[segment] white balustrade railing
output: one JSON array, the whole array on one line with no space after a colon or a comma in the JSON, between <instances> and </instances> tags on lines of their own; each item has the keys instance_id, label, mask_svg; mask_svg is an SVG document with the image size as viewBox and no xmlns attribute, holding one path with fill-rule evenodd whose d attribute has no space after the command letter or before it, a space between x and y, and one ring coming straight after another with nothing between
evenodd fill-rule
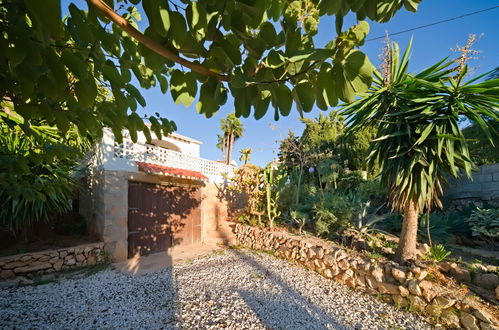
<instances>
[{"instance_id":1,"label":"white balustrade railing","mask_svg":"<svg viewBox=\"0 0 499 330\"><path fill-rule=\"evenodd\" d=\"M211 178L216 177L220 177L224 174L233 174L234 166L202 158L192 156L157 146L134 143L130 140L124 139L122 144L115 143L114 150L114 156L117 158L123 158L136 161L144 162L171 167L197 171Z\"/></svg>"}]
</instances>

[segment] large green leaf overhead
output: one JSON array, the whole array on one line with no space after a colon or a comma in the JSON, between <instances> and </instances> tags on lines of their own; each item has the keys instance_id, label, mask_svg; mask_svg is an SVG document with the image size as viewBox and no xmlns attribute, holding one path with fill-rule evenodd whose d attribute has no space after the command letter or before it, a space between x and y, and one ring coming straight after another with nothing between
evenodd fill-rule
<instances>
[{"instance_id":1,"label":"large green leaf overhead","mask_svg":"<svg viewBox=\"0 0 499 330\"><path fill-rule=\"evenodd\" d=\"M299 1L277 0L227 0L171 1L149 0L118 1L87 0L87 6L70 4L68 17L61 18L61 1L22 0L18 1L1 1L0 22L2 26L0 63L2 106L11 110L2 112L2 118L9 118L26 129L34 120L43 119L62 129L75 122L82 134L99 135L101 126L109 125L118 136L122 128L148 131L149 127L138 123L144 119L135 114L138 105L144 106L147 102L140 94L138 87L146 89L157 86L165 94L168 90L176 103L188 106L195 101L198 111L209 118L227 101L228 93L233 96L237 116L262 118L272 106L275 118L288 115L294 101L298 111L310 111L315 104L325 110L337 104L337 100L351 101L370 87L373 68L367 57L359 50L370 28L364 18L380 22L388 21L401 7L414 12L420 0L387 0L379 1L315 0ZM323 45L315 45L312 37L317 33L321 17L335 15L339 34ZM351 12L355 13L360 23L348 29L342 28L342 17ZM161 123L165 134L176 127L166 119L155 115L148 121ZM96 87L108 89L108 98L96 98ZM144 13L148 23L138 23Z\"/></svg>"}]
</instances>

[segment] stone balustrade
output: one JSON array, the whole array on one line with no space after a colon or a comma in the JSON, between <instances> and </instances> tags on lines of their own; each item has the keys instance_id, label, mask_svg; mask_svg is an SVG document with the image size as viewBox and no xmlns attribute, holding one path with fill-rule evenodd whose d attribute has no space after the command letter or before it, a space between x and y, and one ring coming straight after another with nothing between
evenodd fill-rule
<instances>
[{"instance_id":1,"label":"stone balustrade","mask_svg":"<svg viewBox=\"0 0 499 330\"><path fill-rule=\"evenodd\" d=\"M238 244L247 248L275 253L279 257L290 259L326 277L353 288L363 290L370 294L382 297L384 301L406 308L418 313L428 315L430 320L450 328L483 329L498 329L499 323L497 306L492 307L480 302L476 296L466 294L456 288L448 288L434 282L430 278L426 269L420 265L402 266L389 260L373 260L336 245L331 242L312 237L306 238L285 232L275 232L260 228L237 224L234 230Z\"/></svg>"},{"instance_id":2,"label":"stone balustrade","mask_svg":"<svg viewBox=\"0 0 499 330\"><path fill-rule=\"evenodd\" d=\"M152 145L146 145L138 143L134 143L130 140L124 139L121 144L116 143L114 147L114 157L160 165L176 168L197 171L205 175L213 181L218 182L223 181L223 175L233 175L234 166L194 156Z\"/></svg>"},{"instance_id":3,"label":"stone balustrade","mask_svg":"<svg viewBox=\"0 0 499 330\"><path fill-rule=\"evenodd\" d=\"M5 280L15 278L19 276L25 276L29 277L33 275L56 272L62 270L74 268L89 265L93 265L104 262L105 258L103 252L104 243L98 242L88 244L54 250L48 250L37 252L27 253L14 255L0 258L0 278Z\"/></svg>"}]
</instances>

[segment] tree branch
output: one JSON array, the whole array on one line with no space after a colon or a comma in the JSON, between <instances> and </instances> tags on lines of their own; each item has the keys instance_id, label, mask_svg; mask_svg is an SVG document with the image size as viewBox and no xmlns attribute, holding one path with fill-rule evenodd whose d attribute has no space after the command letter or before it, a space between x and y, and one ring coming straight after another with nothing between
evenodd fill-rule
<instances>
[{"instance_id":1,"label":"tree branch","mask_svg":"<svg viewBox=\"0 0 499 330\"><path fill-rule=\"evenodd\" d=\"M87 2L113 22L143 45L148 48L167 59L177 63L205 76L213 76L222 81L231 81L231 75L221 75L208 69L203 65L191 62L177 55L154 41L143 34L132 26L127 21L101 0L87 0Z\"/></svg>"}]
</instances>

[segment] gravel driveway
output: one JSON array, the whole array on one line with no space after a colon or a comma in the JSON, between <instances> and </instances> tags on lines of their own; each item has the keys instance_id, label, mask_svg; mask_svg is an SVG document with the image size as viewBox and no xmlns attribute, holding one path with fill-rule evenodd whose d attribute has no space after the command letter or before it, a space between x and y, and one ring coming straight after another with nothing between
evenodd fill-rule
<instances>
[{"instance_id":1,"label":"gravel driveway","mask_svg":"<svg viewBox=\"0 0 499 330\"><path fill-rule=\"evenodd\" d=\"M430 327L422 318L396 309L371 297L349 289L308 270L272 256L241 250L229 250L178 265L172 269L136 277L125 275L109 269L84 278L62 280L56 283L0 290L0 328L83 329L118 328L122 329L155 328L216 329L220 328L241 329L327 329L392 329L397 328L420 329Z\"/></svg>"}]
</instances>

